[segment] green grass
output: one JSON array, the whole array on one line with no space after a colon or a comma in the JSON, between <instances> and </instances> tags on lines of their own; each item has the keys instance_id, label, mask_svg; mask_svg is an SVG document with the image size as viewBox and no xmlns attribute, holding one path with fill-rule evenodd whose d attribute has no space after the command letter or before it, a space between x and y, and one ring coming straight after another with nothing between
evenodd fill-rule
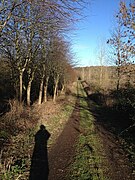
<instances>
[{"instance_id":1,"label":"green grass","mask_svg":"<svg viewBox=\"0 0 135 180\"><path fill-rule=\"evenodd\" d=\"M102 149L102 144L98 135L95 130L94 122L94 118L92 114L90 113L88 105L85 98L87 96L86 95L81 85L82 84L78 84L78 94L81 98L80 99L80 131L81 131L77 145L76 155L73 163L71 166L71 171L69 179L76 180L101 180L105 180L104 173L106 171L105 166L103 169L103 164L102 162L104 161Z\"/></svg>"}]
</instances>

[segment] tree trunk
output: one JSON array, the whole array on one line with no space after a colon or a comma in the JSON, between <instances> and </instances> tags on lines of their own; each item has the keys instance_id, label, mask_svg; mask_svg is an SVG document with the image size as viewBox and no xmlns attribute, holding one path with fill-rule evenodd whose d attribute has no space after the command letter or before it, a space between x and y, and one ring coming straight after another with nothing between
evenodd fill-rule
<instances>
[{"instance_id":1,"label":"tree trunk","mask_svg":"<svg viewBox=\"0 0 135 180\"><path fill-rule=\"evenodd\" d=\"M40 85L39 96L38 104L40 105L42 102L43 89L43 87L44 77L42 77Z\"/></svg>"},{"instance_id":2,"label":"tree trunk","mask_svg":"<svg viewBox=\"0 0 135 180\"><path fill-rule=\"evenodd\" d=\"M63 82L61 92L63 92L65 88L64 84Z\"/></svg>"},{"instance_id":3,"label":"tree trunk","mask_svg":"<svg viewBox=\"0 0 135 180\"><path fill-rule=\"evenodd\" d=\"M118 67L117 70L118 79L117 80L117 92L119 90L120 82L120 67Z\"/></svg>"},{"instance_id":4,"label":"tree trunk","mask_svg":"<svg viewBox=\"0 0 135 180\"><path fill-rule=\"evenodd\" d=\"M31 88L32 81L31 79L28 83L27 90L27 105L30 106L30 105L31 99L30 101Z\"/></svg>"},{"instance_id":5,"label":"tree trunk","mask_svg":"<svg viewBox=\"0 0 135 180\"><path fill-rule=\"evenodd\" d=\"M22 102L22 87L23 79L22 81L23 76L23 72L21 71L19 75L20 83L20 92L19 99L20 105Z\"/></svg>"},{"instance_id":6,"label":"tree trunk","mask_svg":"<svg viewBox=\"0 0 135 180\"><path fill-rule=\"evenodd\" d=\"M44 102L47 102L47 90L49 77L46 77L45 83L44 86Z\"/></svg>"},{"instance_id":7,"label":"tree trunk","mask_svg":"<svg viewBox=\"0 0 135 180\"><path fill-rule=\"evenodd\" d=\"M59 79L59 75L55 80L54 83L55 81L54 91L53 102L57 101L56 100L57 91Z\"/></svg>"},{"instance_id":8,"label":"tree trunk","mask_svg":"<svg viewBox=\"0 0 135 180\"><path fill-rule=\"evenodd\" d=\"M30 97L31 93L31 85L34 78L34 70L33 72L29 74L29 79L27 89L27 105L30 106L31 101Z\"/></svg>"}]
</instances>

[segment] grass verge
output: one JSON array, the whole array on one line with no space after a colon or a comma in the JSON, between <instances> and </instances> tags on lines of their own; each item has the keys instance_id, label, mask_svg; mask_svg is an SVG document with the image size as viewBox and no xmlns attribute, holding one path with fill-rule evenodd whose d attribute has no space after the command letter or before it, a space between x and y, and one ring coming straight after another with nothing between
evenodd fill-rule
<instances>
[{"instance_id":1,"label":"grass verge","mask_svg":"<svg viewBox=\"0 0 135 180\"><path fill-rule=\"evenodd\" d=\"M61 133L64 128L65 124L69 121L68 120L72 113L75 105L75 97L70 96L70 98L68 95L68 102L65 103L67 104L63 104L59 110L59 112L58 112L52 116L49 120L50 121L44 121L43 123L46 127L46 129L50 132L51 136L48 142L48 150L50 149L53 144L54 144L58 137Z\"/></svg>"}]
</instances>

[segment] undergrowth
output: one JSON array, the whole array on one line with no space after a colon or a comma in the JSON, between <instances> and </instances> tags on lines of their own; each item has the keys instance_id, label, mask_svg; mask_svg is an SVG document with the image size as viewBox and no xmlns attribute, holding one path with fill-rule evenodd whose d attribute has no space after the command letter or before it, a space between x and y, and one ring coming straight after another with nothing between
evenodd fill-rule
<instances>
[{"instance_id":1,"label":"undergrowth","mask_svg":"<svg viewBox=\"0 0 135 180\"><path fill-rule=\"evenodd\" d=\"M61 132L65 124L72 113L75 103L75 97L68 96L66 97L69 101L67 102L64 96L62 100L62 104L58 102L55 104L51 102L48 105L48 110L46 104L44 104L40 107L36 105L28 108L22 105L19 105L18 101L13 100L11 103L11 111L2 116L0 120L0 148L1 146L0 155L0 180L25 180L29 179L29 175L33 150L35 142L34 141L34 137L41 123L44 124L51 134L51 137L49 141L49 149Z\"/></svg>"},{"instance_id":2,"label":"undergrowth","mask_svg":"<svg viewBox=\"0 0 135 180\"><path fill-rule=\"evenodd\" d=\"M5 180L15 180L19 179L20 180L24 179L23 180L28 178L28 170L30 167L30 155L32 150L33 144L33 135L35 132L36 127L38 119L35 118L33 113L28 107L28 109L22 105L19 105L18 101L14 100L13 100L9 103L11 103L11 110L3 116L1 117L0 126L0 146L1 144L0 157L1 161L0 162L0 179Z\"/></svg>"}]
</instances>

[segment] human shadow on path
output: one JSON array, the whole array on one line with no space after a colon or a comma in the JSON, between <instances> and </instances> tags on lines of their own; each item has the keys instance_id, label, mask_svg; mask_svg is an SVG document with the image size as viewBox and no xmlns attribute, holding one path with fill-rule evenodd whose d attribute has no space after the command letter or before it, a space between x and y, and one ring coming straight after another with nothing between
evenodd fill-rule
<instances>
[{"instance_id":1,"label":"human shadow on path","mask_svg":"<svg viewBox=\"0 0 135 180\"><path fill-rule=\"evenodd\" d=\"M42 125L41 124L40 129L35 135L35 145L31 161L31 165L30 172L29 180L48 180L49 169L48 162L48 157L47 146L47 142L50 136L50 134L46 129L44 125Z\"/></svg>"}]
</instances>

